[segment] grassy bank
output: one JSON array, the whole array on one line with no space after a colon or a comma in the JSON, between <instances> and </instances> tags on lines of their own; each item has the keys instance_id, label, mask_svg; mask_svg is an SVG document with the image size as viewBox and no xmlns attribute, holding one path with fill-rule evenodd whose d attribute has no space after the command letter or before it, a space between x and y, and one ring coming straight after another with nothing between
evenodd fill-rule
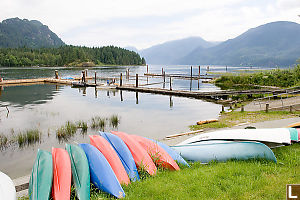
<instances>
[{"instance_id":1,"label":"grassy bank","mask_svg":"<svg viewBox=\"0 0 300 200\"><path fill-rule=\"evenodd\" d=\"M131 183L129 186L122 186L126 194L125 199L139 200L142 199L269 199L285 199L286 191L286 184L300 184L300 144L293 145L272 149L277 159L277 163L269 162L262 160L238 161L231 161L224 163L213 162L209 164L205 165L198 163L192 163L191 168L181 167L181 170L176 172L172 171L160 171L155 177L148 177L140 181ZM112 197L98 190L93 189L91 192L91 200L108 199L113 199ZM75 199L74 196L70 199Z\"/></svg>"},{"instance_id":2,"label":"grassy bank","mask_svg":"<svg viewBox=\"0 0 300 200\"><path fill-rule=\"evenodd\" d=\"M244 88L242 87L247 88L251 86L256 86L258 85L263 86L267 86L286 87L299 86L300 84L300 65L298 65L293 68L289 69L280 69L268 70L259 72L251 73L243 73L223 75L215 81L216 85L220 86L223 89L233 89L238 87L239 89Z\"/></svg>"},{"instance_id":3,"label":"grassy bank","mask_svg":"<svg viewBox=\"0 0 300 200\"><path fill-rule=\"evenodd\" d=\"M218 122L200 125L191 125L190 128L192 131L201 129L216 128L220 128L231 127L239 124L246 123L254 123L264 121L274 120L295 117L300 115L300 112L295 112L291 113L287 111L270 111L267 113L264 111L247 111L243 112L237 111L234 111L230 112L226 112L222 113L220 117Z\"/></svg>"}]
</instances>

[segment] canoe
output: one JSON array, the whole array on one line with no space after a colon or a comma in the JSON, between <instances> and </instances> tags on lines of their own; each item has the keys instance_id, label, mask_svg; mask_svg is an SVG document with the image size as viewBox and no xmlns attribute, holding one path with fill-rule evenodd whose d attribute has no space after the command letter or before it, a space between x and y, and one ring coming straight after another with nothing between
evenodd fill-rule
<instances>
[{"instance_id":1,"label":"canoe","mask_svg":"<svg viewBox=\"0 0 300 200\"><path fill-rule=\"evenodd\" d=\"M53 169L53 182L52 195L54 200L66 200L70 199L71 185L71 165L70 158L67 151L63 149L59 148L52 148Z\"/></svg>"},{"instance_id":2,"label":"canoe","mask_svg":"<svg viewBox=\"0 0 300 200\"><path fill-rule=\"evenodd\" d=\"M206 133L201 134L190 138L178 144L179 145L183 145L200 141L213 140L219 140L242 141L254 141L261 142L272 148L285 145L290 145L291 143L290 132L288 128L270 128L268 129L230 129L222 130Z\"/></svg>"},{"instance_id":3,"label":"canoe","mask_svg":"<svg viewBox=\"0 0 300 200\"><path fill-rule=\"evenodd\" d=\"M188 163L175 151L172 148L165 144L153 139L147 138L148 139L154 142L164 149L173 159L179 163L184 165L190 167Z\"/></svg>"},{"instance_id":4,"label":"canoe","mask_svg":"<svg viewBox=\"0 0 300 200\"><path fill-rule=\"evenodd\" d=\"M51 153L47 151L41 150L39 149L33 166L31 175L29 183L28 195L30 200L40 200L49 199L50 197L52 184L53 176L53 162Z\"/></svg>"},{"instance_id":5,"label":"canoe","mask_svg":"<svg viewBox=\"0 0 300 200\"><path fill-rule=\"evenodd\" d=\"M294 123L287 126L287 128L300 128L300 122L296 122L298 123Z\"/></svg>"},{"instance_id":6,"label":"canoe","mask_svg":"<svg viewBox=\"0 0 300 200\"><path fill-rule=\"evenodd\" d=\"M197 142L193 144L185 145L172 146L172 148L180 154L184 159L195 162L208 163L211 161L215 161L224 162L231 159L242 160L255 159L253 158L265 159L276 162L276 159L272 151L269 147L262 143L256 142L250 142L242 141L244 142L224 141L205 141L201 142Z\"/></svg>"},{"instance_id":7,"label":"canoe","mask_svg":"<svg viewBox=\"0 0 300 200\"><path fill-rule=\"evenodd\" d=\"M65 150L66 149L69 155L71 163L72 179L75 186L75 188L76 194L79 200L83 200L90 199L90 176L88 160L87 159L84 151L77 145L70 144L66 144Z\"/></svg>"},{"instance_id":8,"label":"canoe","mask_svg":"<svg viewBox=\"0 0 300 200\"><path fill-rule=\"evenodd\" d=\"M290 130L290 135L291 141L296 142L300 141L299 140L298 138L299 138L297 129L295 128L288 128L289 132Z\"/></svg>"},{"instance_id":9,"label":"canoe","mask_svg":"<svg viewBox=\"0 0 300 200\"><path fill-rule=\"evenodd\" d=\"M132 155L126 144L117 136L113 134L105 132L99 132L99 134L109 142L114 149L122 163L131 181L135 182L136 181L140 180L137 168L136 169L136 165Z\"/></svg>"},{"instance_id":10,"label":"canoe","mask_svg":"<svg viewBox=\"0 0 300 200\"><path fill-rule=\"evenodd\" d=\"M116 176L120 184L124 184L128 185L130 182L130 180L124 167L116 152L115 151L108 141L101 136L97 135L90 135L90 143L100 151L106 159L110 165Z\"/></svg>"},{"instance_id":11,"label":"canoe","mask_svg":"<svg viewBox=\"0 0 300 200\"><path fill-rule=\"evenodd\" d=\"M13 182L9 176L8 176L4 173L0 171L0 191L1 199L8 200L16 200L16 193L15 186Z\"/></svg>"},{"instance_id":12,"label":"canoe","mask_svg":"<svg viewBox=\"0 0 300 200\"><path fill-rule=\"evenodd\" d=\"M125 193L122 188L117 178L108 162L101 152L95 147L89 144L79 144L79 145L84 151L88 160L90 171L91 181L97 188L118 198L122 198L125 197Z\"/></svg>"},{"instance_id":13,"label":"canoe","mask_svg":"<svg viewBox=\"0 0 300 200\"><path fill-rule=\"evenodd\" d=\"M133 139L127 134L123 132L112 131L111 133L116 135L122 139L127 146L131 153L138 168L144 169L151 175L155 175L157 171L157 169L154 163L151 158L148 154L146 150L136 141Z\"/></svg>"},{"instance_id":14,"label":"canoe","mask_svg":"<svg viewBox=\"0 0 300 200\"><path fill-rule=\"evenodd\" d=\"M167 152L161 147L157 144L152 141L140 136L136 135L130 135L134 140L138 141L141 145L148 153L152 159L155 164L164 168L171 170L180 170L179 166L177 164Z\"/></svg>"}]
</instances>

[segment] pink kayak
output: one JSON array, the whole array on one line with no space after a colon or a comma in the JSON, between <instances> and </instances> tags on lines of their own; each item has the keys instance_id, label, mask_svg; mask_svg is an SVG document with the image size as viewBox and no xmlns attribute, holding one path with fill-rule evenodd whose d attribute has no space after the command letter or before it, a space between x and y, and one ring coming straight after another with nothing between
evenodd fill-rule
<instances>
[{"instance_id":1,"label":"pink kayak","mask_svg":"<svg viewBox=\"0 0 300 200\"><path fill-rule=\"evenodd\" d=\"M117 154L113 148L108 141L101 136L97 135L90 135L90 143L100 151L104 156L110 165L116 176L120 184L124 184L128 185L130 182L130 180L126 171L122 163Z\"/></svg>"},{"instance_id":2,"label":"pink kayak","mask_svg":"<svg viewBox=\"0 0 300 200\"><path fill-rule=\"evenodd\" d=\"M157 170L157 169L151 158L143 147L136 141L127 134L123 132L112 131L112 134L114 134L121 138L127 146L131 153L138 168L143 168L151 175L155 175Z\"/></svg>"}]
</instances>

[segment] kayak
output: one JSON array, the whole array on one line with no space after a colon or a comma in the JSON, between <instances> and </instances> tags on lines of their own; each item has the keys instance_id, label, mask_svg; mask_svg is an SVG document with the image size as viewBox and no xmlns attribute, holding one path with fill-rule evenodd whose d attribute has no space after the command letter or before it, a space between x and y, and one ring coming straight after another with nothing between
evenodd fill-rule
<instances>
[{"instance_id":1,"label":"kayak","mask_svg":"<svg viewBox=\"0 0 300 200\"><path fill-rule=\"evenodd\" d=\"M134 140L138 141L141 145L148 153L151 157L153 161L157 166L162 166L160 167L166 168L170 170L180 170L179 166L177 164L167 152L161 147L157 144L152 141L140 136L136 135L130 135Z\"/></svg>"},{"instance_id":2,"label":"kayak","mask_svg":"<svg viewBox=\"0 0 300 200\"><path fill-rule=\"evenodd\" d=\"M0 171L0 191L1 199L10 200L16 200L16 193L15 186L13 182L9 176L8 176L4 173Z\"/></svg>"},{"instance_id":3,"label":"kayak","mask_svg":"<svg viewBox=\"0 0 300 200\"><path fill-rule=\"evenodd\" d=\"M122 188L117 178L108 162L101 152L95 147L89 144L79 144L79 145L84 151L88 160L90 171L91 181L97 188L118 198L122 198L125 197L125 193Z\"/></svg>"},{"instance_id":4,"label":"kayak","mask_svg":"<svg viewBox=\"0 0 300 200\"><path fill-rule=\"evenodd\" d=\"M103 138L102 136L96 135L90 135L90 143L100 151L109 163L117 178L120 183L120 184L124 184L128 185L130 182L130 180L124 167L117 154L113 148L108 141Z\"/></svg>"},{"instance_id":5,"label":"kayak","mask_svg":"<svg viewBox=\"0 0 300 200\"><path fill-rule=\"evenodd\" d=\"M290 132L290 135L291 141L296 142L300 141L299 140L298 132L296 128L288 128Z\"/></svg>"},{"instance_id":6,"label":"kayak","mask_svg":"<svg viewBox=\"0 0 300 200\"><path fill-rule=\"evenodd\" d=\"M49 199L50 197L52 184L53 176L53 165L52 156L50 152L42 150L39 149L33 166L31 175L29 183L28 195L30 200L40 200Z\"/></svg>"},{"instance_id":7,"label":"kayak","mask_svg":"<svg viewBox=\"0 0 300 200\"><path fill-rule=\"evenodd\" d=\"M71 163L72 179L75 186L75 188L76 194L79 200L83 200L90 199L90 174L88 161L86 157L85 152L77 145L70 144L66 144L65 150L66 149L69 155Z\"/></svg>"},{"instance_id":8,"label":"kayak","mask_svg":"<svg viewBox=\"0 0 300 200\"><path fill-rule=\"evenodd\" d=\"M290 145L291 143L291 139L290 132L288 128L270 128L268 129L230 129L222 130L206 133L201 134L190 138L178 144L179 145L183 145L200 141L213 140L220 140L241 141L254 141L261 142L265 144L271 148L286 145Z\"/></svg>"},{"instance_id":9,"label":"kayak","mask_svg":"<svg viewBox=\"0 0 300 200\"><path fill-rule=\"evenodd\" d=\"M53 199L56 200L65 200L70 199L71 185L71 165L70 158L67 151L63 149L59 148L52 148L53 169L53 186L52 191Z\"/></svg>"},{"instance_id":10,"label":"kayak","mask_svg":"<svg viewBox=\"0 0 300 200\"><path fill-rule=\"evenodd\" d=\"M136 141L133 139L127 134L122 132L112 131L111 133L116 135L122 139L127 146L131 153L134 159L135 163L140 169L144 169L151 175L155 175L157 171L157 169L154 163L151 158L148 154L146 150Z\"/></svg>"},{"instance_id":11,"label":"kayak","mask_svg":"<svg viewBox=\"0 0 300 200\"><path fill-rule=\"evenodd\" d=\"M122 163L130 179L130 180L134 182L139 180L140 179L139 177L138 170L137 170L135 162L132 155L130 151L124 142L117 136L111 133L103 132L99 132L99 134L109 142L114 149Z\"/></svg>"},{"instance_id":12,"label":"kayak","mask_svg":"<svg viewBox=\"0 0 300 200\"><path fill-rule=\"evenodd\" d=\"M211 161L215 161L224 162L231 159L242 160L254 159L256 158L265 159L276 162L276 159L272 151L269 147L262 143L256 142L244 142L222 141L205 141L201 142L197 142L193 144L173 146L171 147L180 154L184 159L195 162L208 163Z\"/></svg>"},{"instance_id":13,"label":"kayak","mask_svg":"<svg viewBox=\"0 0 300 200\"><path fill-rule=\"evenodd\" d=\"M190 167L188 163L175 151L172 148L165 144L153 139L147 138L148 139L159 145L161 147L176 161L179 163L184 165Z\"/></svg>"},{"instance_id":14,"label":"kayak","mask_svg":"<svg viewBox=\"0 0 300 200\"><path fill-rule=\"evenodd\" d=\"M296 123L291 124L286 127L288 128L300 128L300 122L296 122Z\"/></svg>"}]
</instances>

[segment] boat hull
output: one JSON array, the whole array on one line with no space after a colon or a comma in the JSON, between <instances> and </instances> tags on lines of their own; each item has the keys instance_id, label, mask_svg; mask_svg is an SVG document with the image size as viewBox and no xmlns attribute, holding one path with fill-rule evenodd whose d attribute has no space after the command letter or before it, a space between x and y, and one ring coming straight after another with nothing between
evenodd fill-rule
<instances>
[{"instance_id":1,"label":"boat hull","mask_svg":"<svg viewBox=\"0 0 300 200\"><path fill-rule=\"evenodd\" d=\"M1 199L10 200L16 200L16 192L14 184L10 177L5 174L4 173L0 171L0 189Z\"/></svg>"}]
</instances>

